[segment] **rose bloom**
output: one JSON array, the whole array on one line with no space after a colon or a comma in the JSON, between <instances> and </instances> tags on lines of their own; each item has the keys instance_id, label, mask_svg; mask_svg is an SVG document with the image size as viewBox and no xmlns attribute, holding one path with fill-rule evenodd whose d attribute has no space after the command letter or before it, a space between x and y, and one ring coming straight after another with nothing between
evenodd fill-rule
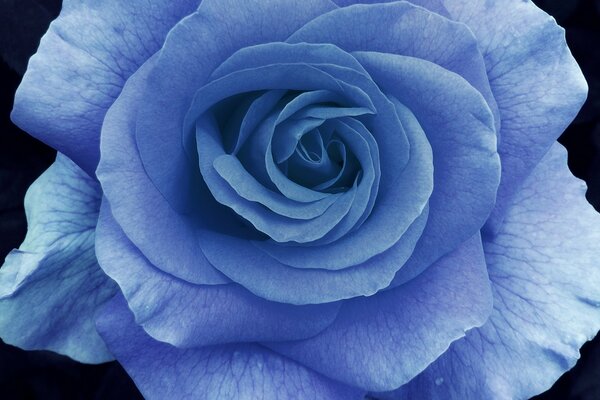
<instances>
[{"instance_id":1,"label":"rose bloom","mask_svg":"<svg viewBox=\"0 0 600 400\"><path fill-rule=\"evenodd\" d=\"M23 349L48 349L90 364L118 359L147 399L493 399L522 399L543 391L576 362L579 347L600 329L599 217L584 199L585 185L569 174L565 150L555 141L578 112L588 89L555 21L527 0L422 0L389 2L338 0L107 0L101 1L65 0L62 12L42 40L17 93L12 117L16 124L59 151L56 161L30 188L25 201L30 231L21 247L11 252L0 272L0 337Z\"/></svg>"}]
</instances>

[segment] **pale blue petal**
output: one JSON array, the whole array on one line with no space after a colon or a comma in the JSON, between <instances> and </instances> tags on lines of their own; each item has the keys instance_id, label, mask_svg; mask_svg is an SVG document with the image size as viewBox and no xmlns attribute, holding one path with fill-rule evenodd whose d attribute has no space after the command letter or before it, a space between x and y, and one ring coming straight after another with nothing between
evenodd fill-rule
<instances>
[{"instance_id":1,"label":"pale blue petal","mask_svg":"<svg viewBox=\"0 0 600 400\"><path fill-rule=\"evenodd\" d=\"M107 203L103 201L96 236L96 246L99 262L103 270L118 283L138 323L155 339L185 348L224 343L241 342L293 340L313 336L329 325L336 317L340 303L331 303L315 306L297 306L267 301L255 296L236 284L212 285L194 285L161 272L151 265L127 238L112 217Z\"/></svg>"},{"instance_id":2,"label":"pale blue petal","mask_svg":"<svg viewBox=\"0 0 600 400\"><path fill-rule=\"evenodd\" d=\"M566 150L556 143L525 182L522 189L514 199L496 236L483 241L494 297L494 310L488 322L482 327L469 332L465 338L455 342L445 354L414 380L397 392L385 397L396 399L428 398L433 400L506 398L525 399L548 389L562 374L573 366L579 357L579 348L588 340L594 337L600 328L600 246L600 216L585 200L586 185L568 172Z\"/></svg>"},{"instance_id":3,"label":"pale blue petal","mask_svg":"<svg viewBox=\"0 0 600 400\"><path fill-rule=\"evenodd\" d=\"M390 390L407 382L419 373L448 348L451 342L464 336L466 330L483 324L491 313L492 301L490 286L480 237L477 235L463 244L460 248L442 258L416 279L400 287L379 293L372 297L352 299L345 302L335 322L323 332L309 339L289 343L269 344L271 348L327 376L351 385L372 390Z\"/></svg>"},{"instance_id":4,"label":"pale blue petal","mask_svg":"<svg viewBox=\"0 0 600 400\"><path fill-rule=\"evenodd\" d=\"M117 0L94 1L90 0L65 0L59 18L51 24L49 30L42 39L36 55L31 58L25 75L16 95L12 118L19 127L68 156L89 173L93 173L99 158L100 129L105 114L118 95L129 76L156 51L160 48L166 35L174 24L197 8L200 0L129 0L125 2Z\"/></svg>"},{"instance_id":5,"label":"pale blue petal","mask_svg":"<svg viewBox=\"0 0 600 400\"><path fill-rule=\"evenodd\" d=\"M473 32L482 50L492 91L499 107L501 119L500 143L498 149L502 162L502 179L498 193L497 205L486 227L492 231L498 227L513 195L517 193L521 184L576 115L586 98L587 86L584 77L566 45L564 30L557 25L554 19L538 8L530 1L512 0L501 2L482 0L465 1L461 0L442 0L452 17L466 24Z\"/></svg>"},{"instance_id":6,"label":"pale blue petal","mask_svg":"<svg viewBox=\"0 0 600 400\"><path fill-rule=\"evenodd\" d=\"M117 291L116 285L102 272L97 263L94 250L95 229L100 203L100 191L98 185L69 159L59 154L55 163L32 185L27 194L25 204L29 228L27 236L20 248L10 253L0 271L0 336L7 343L29 350L51 350L68 356L81 362L94 363L109 361L113 358L95 329L94 316L97 307L112 297Z\"/></svg>"},{"instance_id":7,"label":"pale blue petal","mask_svg":"<svg viewBox=\"0 0 600 400\"><path fill-rule=\"evenodd\" d=\"M136 325L124 299L118 296L104 308L97 321L98 328L111 350L133 379L139 389L147 400L180 399L224 400L253 399L287 399L310 400L318 399L337 400L362 400L365 392L330 380L261 346L251 344L205 347L186 350L176 348L148 337L140 327Z\"/></svg>"}]
</instances>

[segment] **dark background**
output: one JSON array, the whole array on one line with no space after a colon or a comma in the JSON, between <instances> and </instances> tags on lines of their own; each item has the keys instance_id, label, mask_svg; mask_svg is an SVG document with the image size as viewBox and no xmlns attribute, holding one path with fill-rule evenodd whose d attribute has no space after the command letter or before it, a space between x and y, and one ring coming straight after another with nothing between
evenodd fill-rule
<instances>
[{"instance_id":1,"label":"dark background","mask_svg":"<svg viewBox=\"0 0 600 400\"><path fill-rule=\"evenodd\" d=\"M23 206L23 198L28 187L53 161L56 152L21 131L10 122L9 115L14 94L30 56L35 50L48 25L59 13L61 0L0 0L0 151L0 261L13 248L18 247L26 234L26 223ZM44 399L141 399L140 394L121 367L115 362L95 366L80 364L58 354L42 351L27 352L0 342L0 397L7 400ZM534 1L558 20L559 24L566 28L569 45L587 78L590 88L588 100L577 118L560 139L569 151L569 167L574 174L587 182L589 189L587 195L589 201L600 211L600 0L538 0ZM577 400L600 400L600 337L582 347L582 357L575 367L564 375L549 391L534 398L538 400L570 399Z\"/></svg>"}]
</instances>

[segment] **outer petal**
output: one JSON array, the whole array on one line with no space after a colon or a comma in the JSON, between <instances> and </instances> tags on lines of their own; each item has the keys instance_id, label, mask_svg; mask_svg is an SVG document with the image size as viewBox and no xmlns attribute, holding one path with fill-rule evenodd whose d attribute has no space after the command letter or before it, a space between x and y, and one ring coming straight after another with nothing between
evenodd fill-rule
<instances>
[{"instance_id":1,"label":"outer petal","mask_svg":"<svg viewBox=\"0 0 600 400\"><path fill-rule=\"evenodd\" d=\"M103 202L98 223L96 245L99 262L106 273L118 283L139 324L155 339L181 347L193 347L224 343L298 339L313 336L329 325L336 317L340 304L332 303L315 306L296 306L266 301L251 294L237 284L215 285L194 285L163 273L152 266L127 238L112 217L107 202Z\"/></svg>"},{"instance_id":2,"label":"outer petal","mask_svg":"<svg viewBox=\"0 0 600 400\"><path fill-rule=\"evenodd\" d=\"M501 121L500 142L498 150L502 161L502 179L498 193L497 205L487 225L491 231L497 229L512 198L524 180L576 115L586 98L587 86L584 77L566 45L564 30L557 25L554 19L538 8L530 1L513 0L502 2L482 0L465 1L461 0L443 0L452 17L468 25L474 33L483 52L491 87L500 111Z\"/></svg>"},{"instance_id":3,"label":"outer petal","mask_svg":"<svg viewBox=\"0 0 600 400\"><path fill-rule=\"evenodd\" d=\"M94 234L98 212L100 195L98 185L66 157L59 155L56 162L33 184L27 194L25 203L30 231L20 249L10 253L0 271L0 335L4 341L28 350L46 349L67 355L81 362L96 363L108 361L112 358L95 329L93 315L97 306L112 297L117 290L116 286L98 267L94 252Z\"/></svg>"},{"instance_id":4,"label":"outer petal","mask_svg":"<svg viewBox=\"0 0 600 400\"><path fill-rule=\"evenodd\" d=\"M448 348L451 342L464 336L466 330L482 325L487 319L491 311L492 303L491 292L480 238L477 234L455 251L442 258L417 278L398 288L380 293L372 297L349 300L344 304L336 321L322 333L310 339L294 342L269 345L274 349L328 376L354 386L375 390L390 390L407 382L419 373Z\"/></svg>"},{"instance_id":5,"label":"outer petal","mask_svg":"<svg viewBox=\"0 0 600 400\"><path fill-rule=\"evenodd\" d=\"M100 130L105 113L119 94L127 78L161 46L167 33L175 23L195 9L201 0L132 0L128 1L108 0L100 2L89 0L65 0L60 17L53 22L41 42L37 53L30 61L22 83L17 92L12 117L16 124L32 135L67 155L91 175L99 159L99 144Z\"/></svg>"},{"instance_id":6,"label":"outer petal","mask_svg":"<svg viewBox=\"0 0 600 400\"><path fill-rule=\"evenodd\" d=\"M488 322L482 327L469 332L465 338L453 344L450 349L424 372L389 398L411 399L417 397L436 399L507 398L524 399L543 391L551 386L559 376L574 365L579 355L578 350L585 341L591 339L600 328L600 247L600 217L585 200L585 184L571 176L567 169L566 151L556 143L525 183L522 189L515 198L496 237L485 241L484 245L494 296L494 310ZM456 379L457 375L469 379Z\"/></svg>"},{"instance_id":7,"label":"outer petal","mask_svg":"<svg viewBox=\"0 0 600 400\"><path fill-rule=\"evenodd\" d=\"M131 376L146 399L204 399L208 400L247 399L307 399L342 400L363 399L365 393L328 379L264 348L256 345L237 345L206 347L184 350L156 341L146 335L135 323L123 297L117 296L102 310L97 323L98 328L112 351Z\"/></svg>"}]
</instances>

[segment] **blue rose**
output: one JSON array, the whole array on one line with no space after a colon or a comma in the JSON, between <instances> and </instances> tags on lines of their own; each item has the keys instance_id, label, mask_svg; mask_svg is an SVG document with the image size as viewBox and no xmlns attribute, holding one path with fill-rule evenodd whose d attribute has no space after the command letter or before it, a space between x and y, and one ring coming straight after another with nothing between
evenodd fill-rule
<instances>
[{"instance_id":1,"label":"blue rose","mask_svg":"<svg viewBox=\"0 0 600 400\"><path fill-rule=\"evenodd\" d=\"M21 247L10 254L0 272L0 337L25 349L49 349L90 364L118 359L148 399L363 399L451 399L526 398L544 390L577 361L579 347L600 329L599 217L584 199L585 186L568 172L565 150L555 141L576 114L586 97L587 86L565 43L563 29L529 1L423 0L389 2L338 0L269 0L101 1L65 0L62 12L43 39L16 95L13 121L60 152L56 161L29 190L26 201L30 232Z\"/></svg>"}]
</instances>

